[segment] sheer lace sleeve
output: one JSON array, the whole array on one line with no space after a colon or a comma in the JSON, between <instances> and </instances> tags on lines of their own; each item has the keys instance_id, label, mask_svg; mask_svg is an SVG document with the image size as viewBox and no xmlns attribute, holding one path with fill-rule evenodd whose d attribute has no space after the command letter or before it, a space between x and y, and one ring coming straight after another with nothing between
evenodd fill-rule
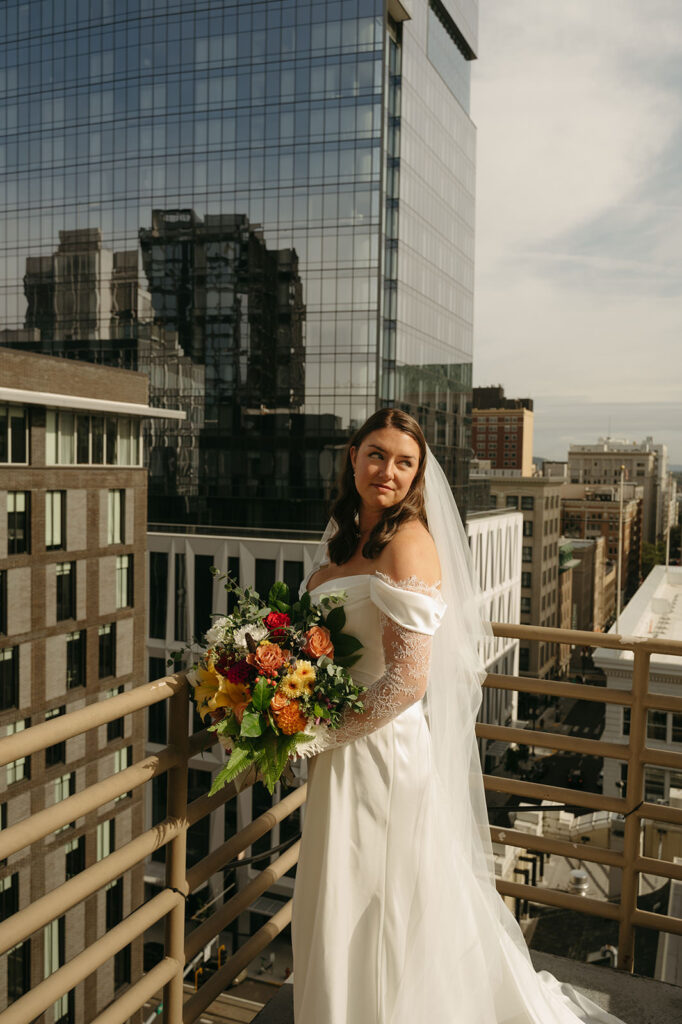
<instances>
[{"instance_id":1,"label":"sheer lace sleeve","mask_svg":"<svg viewBox=\"0 0 682 1024\"><path fill-rule=\"evenodd\" d=\"M414 624L405 624L381 610L380 619L385 667L383 675L368 687L363 699L364 710L360 713L347 710L340 727L336 730L328 729L297 751L300 756L307 757L333 747L341 746L381 728L423 697L426 691L430 664L432 632L424 632L414 628ZM390 591L400 588L418 591L423 603L424 585L406 586L407 580L395 585L391 580ZM426 600L435 604L438 589L432 588ZM440 615L436 614L434 632Z\"/></svg>"}]
</instances>

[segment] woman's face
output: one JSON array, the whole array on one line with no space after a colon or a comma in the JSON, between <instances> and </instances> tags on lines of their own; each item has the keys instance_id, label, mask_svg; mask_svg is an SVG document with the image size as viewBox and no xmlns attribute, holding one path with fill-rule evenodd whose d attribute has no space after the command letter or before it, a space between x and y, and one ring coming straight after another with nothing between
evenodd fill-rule
<instances>
[{"instance_id":1,"label":"woman's face","mask_svg":"<svg viewBox=\"0 0 682 1024\"><path fill-rule=\"evenodd\" d=\"M420 454L419 445L410 435L393 427L385 427L372 432L356 447L351 447L350 456L355 475L355 485L365 507L380 512L400 502L407 494L418 471Z\"/></svg>"}]
</instances>

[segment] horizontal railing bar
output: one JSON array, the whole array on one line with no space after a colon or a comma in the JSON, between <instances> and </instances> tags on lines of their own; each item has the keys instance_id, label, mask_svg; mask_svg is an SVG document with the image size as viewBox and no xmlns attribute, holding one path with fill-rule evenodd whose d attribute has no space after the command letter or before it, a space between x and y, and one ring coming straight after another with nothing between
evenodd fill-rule
<instances>
[{"instance_id":1,"label":"horizontal railing bar","mask_svg":"<svg viewBox=\"0 0 682 1024\"><path fill-rule=\"evenodd\" d=\"M576 752L599 757L608 757L627 760L628 752L628 745L623 743L612 743L599 740L590 740L561 733L553 733L537 730L528 730L505 726L500 726L478 722L476 726L476 735L483 738L520 743L524 745Z\"/></svg>"},{"instance_id":2,"label":"horizontal railing bar","mask_svg":"<svg viewBox=\"0 0 682 1024\"><path fill-rule=\"evenodd\" d=\"M60 997L76 986L132 941L166 915L174 905L185 902L181 896L168 890L164 890L130 915L14 1003L0 1017L1 1024L24 1024L35 1019Z\"/></svg>"},{"instance_id":3,"label":"horizontal railing bar","mask_svg":"<svg viewBox=\"0 0 682 1024\"><path fill-rule=\"evenodd\" d=\"M628 706L632 706L632 696L629 692L601 686L536 679L536 678L490 673L482 684L486 687L552 696L573 698L597 702Z\"/></svg>"},{"instance_id":4,"label":"horizontal railing bar","mask_svg":"<svg viewBox=\"0 0 682 1024\"><path fill-rule=\"evenodd\" d=\"M217 809L234 797L238 792L242 792L246 789L252 788L253 782L242 789L237 790L235 783L231 782L211 797L205 794L191 802L187 807L187 817L188 825L192 825Z\"/></svg>"},{"instance_id":5,"label":"horizontal railing bar","mask_svg":"<svg viewBox=\"0 0 682 1024\"><path fill-rule=\"evenodd\" d=\"M558 787L503 777L493 776L485 774L483 778L485 788L492 791L529 797L540 800L550 800L575 806L584 807L593 810L603 810L612 811L618 814L624 814L628 809L627 802L622 798L609 797L584 791Z\"/></svg>"},{"instance_id":6,"label":"horizontal railing bar","mask_svg":"<svg viewBox=\"0 0 682 1024\"><path fill-rule=\"evenodd\" d=\"M524 849L550 853L569 858L573 858L623 868L625 863L624 856L621 852L600 847L593 847L587 844L555 839L541 835L530 834L518 830L501 828L493 826L490 830L492 842Z\"/></svg>"},{"instance_id":7,"label":"horizontal railing bar","mask_svg":"<svg viewBox=\"0 0 682 1024\"><path fill-rule=\"evenodd\" d=\"M678 935L682 935L682 918L665 915L637 909L632 913L632 920L634 925L653 929Z\"/></svg>"},{"instance_id":8,"label":"horizontal railing bar","mask_svg":"<svg viewBox=\"0 0 682 1024\"><path fill-rule=\"evenodd\" d=\"M145 783L155 776L159 775L180 761L180 755L169 746L161 752L148 757L100 782L87 787L81 792L35 814L0 832L0 860L60 829L79 818L101 807L117 797Z\"/></svg>"},{"instance_id":9,"label":"horizontal railing bar","mask_svg":"<svg viewBox=\"0 0 682 1024\"><path fill-rule=\"evenodd\" d=\"M172 676L139 686L116 696L95 702L81 709L73 711L0 739L0 766L37 752L48 747L76 736L173 696L185 684L183 679Z\"/></svg>"},{"instance_id":10,"label":"horizontal railing bar","mask_svg":"<svg viewBox=\"0 0 682 1024\"><path fill-rule=\"evenodd\" d=\"M297 863L300 850L300 841L298 841L277 858L275 862L264 869L248 884L237 893L188 936L185 943L185 961L190 962L194 956L243 912L247 910L252 903Z\"/></svg>"},{"instance_id":11,"label":"horizontal railing bar","mask_svg":"<svg viewBox=\"0 0 682 1024\"><path fill-rule=\"evenodd\" d=\"M644 696L643 702L646 707L650 709L667 711L677 713L682 713L682 697L649 693Z\"/></svg>"},{"instance_id":12,"label":"horizontal railing bar","mask_svg":"<svg viewBox=\"0 0 682 1024\"><path fill-rule=\"evenodd\" d=\"M140 1009L174 977L181 968L178 962L169 957L166 957L150 971L145 973L142 978L109 1006L94 1020L91 1024L127 1024L132 1016Z\"/></svg>"},{"instance_id":13,"label":"horizontal railing bar","mask_svg":"<svg viewBox=\"0 0 682 1024\"><path fill-rule=\"evenodd\" d=\"M194 891L198 886L243 852L257 840L304 803L307 796L307 783L296 789L255 819L215 850L187 871L187 880L190 892Z\"/></svg>"},{"instance_id":14,"label":"horizontal railing bar","mask_svg":"<svg viewBox=\"0 0 682 1024\"><path fill-rule=\"evenodd\" d=\"M645 764L662 766L679 770L682 770L682 751L667 750L649 747L645 747L642 751L640 759Z\"/></svg>"},{"instance_id":15,"label":"horizontal railing bar","mask_svg":"<svg viewBox=\"0 0 682 1024\"><path fill-rule=\"evenodd\" d=\"M504 879L498 879L496 883L498 892L504 895L514 897L538 904L558 907L612 920L620 920L620 908L616 905L600 900L547 888L508 881Z\"/></svg>"},{"instance_id":16,"label":"horizontal railing bar","mask_svg":"<svg viewBox=\"0 0 682 1024\"><path fill-rule=\"evenodd\" d=\"M290 923L292 912L292 900L290 900L278 911L238 950L226 962L183 1006L183 1024L193 1024L197 1019L246 966Z\"/></svg>"},{"instance_id":17,"label":"horizontal railing bar","mask_svg":"<svg viewBox=\"0 0 682 1024\"><path fill-rule=\"evenodd\" d=\"M663 822L682 826L682 808L677 808L666 805L656 804L649 802L644 802L635 812L639 818Z\"/></svg>"},{"instance_id":18,"label":"horizontal railing bar","mask_svg":"<svg viewBox=\"0 0 682 1024\"><path fill-rule=\"evenodd\" d=\"M218 740L217 734L213 732L209 732L208 727L196 733L190 734L188 742L188 756L192 757L214 745Z\"/></svg>"},{"instance_id":19,"label":"horizontal railing bar","mask_svg":"<svg viewBox=\"0 0 682 1024\"><path fill-rule=\"evenodd\" d=\"M169 842L187 826L185 821L166 819L160 823L57 887L8 919L8 926L3 936L0 932L0 955L102 888L156 850Z\"/></svg>"},{"instance_id":20,"label":"horizontal railing bar","mask_svg":"<svg viewBox=\"0 0 682 1024\"><path fill-rule=\"evenodd\" d=\"M629 636L560 628L556 627L545 627L514 623L501 623L493 622L491 625L494 637L545 641L600 648L628 650L633 651L637 649L644 650L654 654L661 654L675 656L682 656L682 641L653 638Z\"/></svg>"},{"instance_id":21,"label":"horizontal railing bar","mask_svg":"<svg viewBox=\"0 0 682 1024\"><path fill-rule=\"evenodd\" d=\"M657 858L651 858L644 856L639 856L635 859L634 868L638 872L682 881L682 864L677 864Z\"/></svg>"}]
</instances>

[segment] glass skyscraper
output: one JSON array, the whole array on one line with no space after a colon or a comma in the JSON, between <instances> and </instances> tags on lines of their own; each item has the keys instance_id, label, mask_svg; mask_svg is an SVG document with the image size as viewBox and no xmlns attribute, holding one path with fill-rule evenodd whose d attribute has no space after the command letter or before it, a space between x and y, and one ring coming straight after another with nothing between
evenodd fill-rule
<instances>
[{"instance_id":1,"label":"glass skyscraper","mask_svg":"<svg viewBox=\"0 0 682 1024\"><path fill-rule=\"evenodd\" d=\"M186 422L149 430L147 445L150 473L150 521L160 523L312 529L322 526L343 443L352 429L381 404L398 405L417 416L465 506L468 473L472 346L475 131L469 116L469 69L476 50L477 0L63 0L7 0L0 8L0 343L144 370L150 374L152 403L188 410Z\"/></svg>"}]
</instances>

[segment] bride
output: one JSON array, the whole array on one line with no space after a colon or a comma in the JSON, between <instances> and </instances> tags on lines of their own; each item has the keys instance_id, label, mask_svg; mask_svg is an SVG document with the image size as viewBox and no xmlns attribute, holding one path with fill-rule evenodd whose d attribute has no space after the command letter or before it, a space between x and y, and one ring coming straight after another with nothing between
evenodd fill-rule
<instances>
[{"instance_id":1,"label":"bride","mask_svg":"<svg viewBox=\"0 0 682 1024\"><path fill-rule=\"evenodd\" d=\"M362 656L351 671L367 687L362 714L350 713L341 728L311 742L303 754L311 757L304 829L294 898L293 923L295 1024L576 1024L621 1024L616 1019L547 973L535 974L520 928L495 889L491 844L474 726L484 674L477 648L492 634L482 619L465 536L449 487L414 418L398 410L383 408L370 417L350 441L332 516L311 571L302 586L317 596L345 592L346 630L363 642Z\"/></svg>"}]
</instances>

